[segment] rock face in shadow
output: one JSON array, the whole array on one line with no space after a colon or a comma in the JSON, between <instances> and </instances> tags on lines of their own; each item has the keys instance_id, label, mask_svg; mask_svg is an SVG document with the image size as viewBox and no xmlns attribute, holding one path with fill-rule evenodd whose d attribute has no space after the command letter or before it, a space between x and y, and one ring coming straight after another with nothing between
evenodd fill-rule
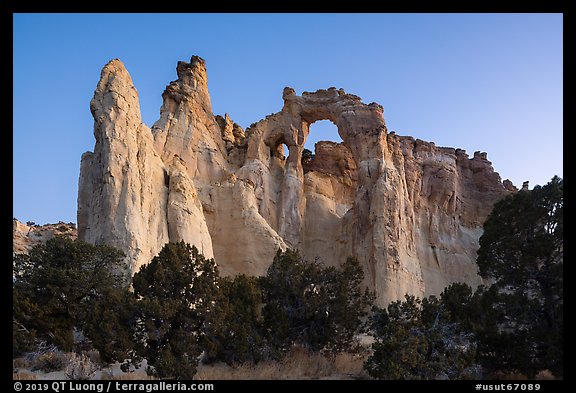
<instances>
[{"instance_id":1,"label":"rock face in shadow","mask_svg":"<svg viewBox=\"0 0 576 393\"><path fill-rule=\"evenodd\" d=\"M298 95L288 86L283 92L284 105L280 112L268 116L244 130L227 116L216 116L212 113L204 59L193 56L190 62L179 62L177 68L178 79L170 83L164 92L160 118L150 129L141 122L137 93L127 71L118 59L105 65L91 105L94 120L95 149L82 156L78 203L79 238L95 243L107 243L120 248L128 255L133 273L150 260L167 241L183 240L195 245L208 257L214 257L223 274L264 275L277 249L298 248L307 259L319 258L324 264L338 266L349 256L355 256L364 265L367 286L376 291L378 304L384 305L409 293L420 296L437 294L453 281L464 281L474 286L481 283L475 260L483 223L495 202L517 189L508 181L502 182L484 153L476 152L471 159L462 149L439 147L432 143L387 132L381 105L363 103L359 97L334 88ZM315 148L315 157L303 167L302 154L312 123L328 119L336 125L344 143L318 142ZM288 157L284 155L283 144L288 148Z\"/></svg>"}]
</instances>

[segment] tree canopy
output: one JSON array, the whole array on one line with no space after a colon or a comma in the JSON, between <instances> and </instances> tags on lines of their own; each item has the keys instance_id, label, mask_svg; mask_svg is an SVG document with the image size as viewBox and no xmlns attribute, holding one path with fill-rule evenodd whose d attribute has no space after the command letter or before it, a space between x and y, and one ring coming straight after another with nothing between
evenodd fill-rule
<instances>
[{"instance_id":1,"label":"tree canopy","mask_svg":"<svg viewBox=\"0 0 576 393\"><path fill-rule=\"evenodd\" d=\"M478 378L481 370L475 362L477 344L474 334L464 329L461 324L455 322L449 310L450 306L442 300L455 297L447 291L440 300L434 296L421 300L413 296L406 295L405 301L392 302L386 309L376 309L372 317L372 329L376 342L372 345L373 353L363 366L372 377L382 379L459 379ZM464 303L457 308L464 307Z\"/></svg>"},{"instance_id":2,"label":"tree canopy","mask_svg":"<svg viewBox=\"0 0 576 393\"><path fill-rule=\"evenodd\" d=\"M204 329L209 314L214 308L214 300L217 296L218 288L218 270L213 259L207 259L195 247L183 242L166 244L159 254L153 258L151 262L143 267L133 277L134 294L137 299L138 321L136 333L140 355L147 360L152 374L164 379L192 379L196 372L197 363L203 349Z\"/></svg>"},{"instance_id":3,"label":"tree canopy","mask_svg":"<svg viewBox=\"0 0 576 393\"><path fill-rule=\"evenodd\" d=\"M366 314L374 296L366 290L362 291L363 272L357 260L350 258L339 268L321 266L318 262L309 262L303 259L297 250L287 250L283 252L279 250L262 281L264 293L264 305L263 314L267 337L273 348L280 351L284 351L296 343L313 350L341 351L351 347L354 334L358 333L362 325L362 319Z\"/></svg>"},{"instance_id":4,"label":"tree canopy","mask_svg":"<svg viewBox=\"0 0 576 393\"><path fill-rule=\"evenodd\" d=\"M112 292L127 287L127 278L123 273L126 269L123 252L106 245L95 245L61 236L57 236L45 242L34 246L28 254L18 254L14 256L13 271L14 280L13 287L13 317L15 334L23 340L15 342L14 350L17 352L29 349L25 343L32 345L35 340L42 340L69 351L73 348L75 327L80 329L84 328L95 305L103 300Z\"/></svg>"},{"instance_id":5,"label":"tree canopy","mask_svg":"<svg viewBox=\"0 0 576 393\"><path fill-rule=\"evenodd\" d=\"M563 360L563 180L555 176L546 186L537 186L532 190L522 190L498 202L484 225L484 232L481 238L477 261L481 275L493 285L484 295L493 309L493 315L484 328L489 344L483 352L483 361L487 367L510 371L520 371L532 376L539 370L548 369L562 376Z\"/></svg>"}]
</instances>

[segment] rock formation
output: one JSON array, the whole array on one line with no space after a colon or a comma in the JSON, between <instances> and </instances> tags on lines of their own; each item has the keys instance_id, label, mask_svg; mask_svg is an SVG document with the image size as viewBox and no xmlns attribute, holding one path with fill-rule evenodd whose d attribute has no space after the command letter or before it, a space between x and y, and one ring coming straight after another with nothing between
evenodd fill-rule
<instances>
[{"instance_id":1,"label":"rock formation","mask_svg":"<svg viewBox=\"0 0 576 393\"><path fill-rule=\"evenodd\" d=\"M475 260L483 223L495 202L516 189L509 181L502 182L484 153L476 152L471 159L462 149L439 147L432 143L387 132L382 107L378 103L365 104L356 96L335 88L298 95L288 86L283 92L284 105L280 112L268 116L244 130L226 115L217 117L212 113L204 59L193 56L190 62L177 62L177 80L170 83L164 92L160 118L150 129L142 123L136 90L127 71L119 60L113 60L104 67L91 104L94 120L95 149L82 156L78 202L79 238L94 243L109 243L127 252L133 273L152 258L167 241L183 240L195 245L208 257L214 257L223 274L264 275L277 249L298 248L307 259L318 258L327 265L339 265L348 256L355 256L364 266L367 285L376 292L379 305L401 298L407 293L423 296L439 293L450 282L463 281L475 286L481 282ZM331 120L336 126L344 143L320 142L316 144L314 159L303 167L302 155L311 124L320 120ZM289 154L285 157L282 145L287 146Z\"/></svg>"},{"instance_id":2,"label":"rock formation","mask_svg":"<svg viewBox=\"0 0 576 393\"><path fill-rule=\"evenodd\" d=\"M57 235L69 236L72 239L77 239L77 234L76 225L72 223L65 223L61 221L55 224L38 225L32 222L29 222L25 224L13 217L13 254L27 254L32 247L40 243L43 243Z\"/></svg>"},{"instance_id":3,"label":"rock formation","mask_svg":"<svg viewBox=\"0 0 576 393\"><path fill-rule=\"evenodd\" d=\"M78 203L78 234L80 239L93 243L105 243L116 247L128 253L134 270L154 256L169 239L167 218L169 175L160 155L154 150L154 140L150 129L142 123L137 92L127 71L119 60L113 60L104 67L90 106L94 121L94 134L96 141L94 152L87 152L82 156L80 172Z\"/></svg>"}]
</instances>

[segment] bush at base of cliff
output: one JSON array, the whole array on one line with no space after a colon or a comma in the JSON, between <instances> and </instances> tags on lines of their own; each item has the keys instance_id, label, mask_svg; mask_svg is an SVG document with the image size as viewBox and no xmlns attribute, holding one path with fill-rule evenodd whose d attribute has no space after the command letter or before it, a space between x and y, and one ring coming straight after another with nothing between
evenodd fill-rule
<instances>
[{"instance_id":1,"label":"bush at base of cliff","mask_svg":"<svg viewBox=\"0 0 576 393\"><path fill-rule=\"evenodd\" d=\"M476 351L476 343L474 335L462 329L459 323L452 322L448 313L440 300L433 296L422 301L412 296L406 296L406 300L393 302L385 309L376 310L372 318L372 326L376 340L372 346L373 354L363 366L370 376L380 379L426 380L433 379L476 379L480 377L481 368L475 363Z\"/></svg>"},{"instance_id":2,"label":"bush at base of cliff","mask_svg":"<svg viewBox=\"0 0 576 393\"><path fill-rule=\"evenodd\" d=\"M204 329L208 316L213 310L218 291L218 270L213 259L207 259L193 246L181 242L166 244L157 256L133 276L134 294L137 298L136 307L138 314L136 329L136 337L139 355L148 360L150 374L165 379L192 379L196 372L198 361L203 349Z\"/></svg>"},{"instance_id":3,"label":"bush at base of cliff","mask_svg":"<svg viewBox=\"0 0 576 393\"><path fill-rule=\"evenodd\" d=\"M263 335L263 329L261 313L262 303L262 293L258 278L244 275L240 275L233 277L225 277L220 280L220 293L215 305L215 310L209 315L204 342L205 355L204 362L209 363L222 361L230 365L248 363L257 363L265 357L266 341Z\"/></svg>"},{"instance_id":4,"label":"bush at base of cliff","mask_svg":"<svg viewBox=\"0 0 576 393\"><path fill-rule=\"evenodd\" d=\"M65 237L57 236L44 243L34 246L28 254L15 254L13 266L13 328L15 332L14 347L21 352L28 350L38 340L52 344L65 351L72 351L74 344L74 328L83 329L94 305L104 299L109 291L127 287L126 276L118 272L125 270L122 252L107 245L94 245Z\"/></svg>"},{"instance_id":5,"label":"bush at base of cliff","mask_svg":"<svg viewBox=\"0 0 576 393\"><path fill-rule=\"evenodd\" d=\"M282 253L279 249L262 283L264 298L263 319L265 334L273 356L286 353L295 343L313 351L325 351L336 353L352 349L354 335L362 330L362 320L373 300L373 295L367 291L362 291L363 271L356 259L350 258L338 269L331 267L325 267L316 262L305 261L296 250L288 250Z\"/></svg>"}]
</instances>

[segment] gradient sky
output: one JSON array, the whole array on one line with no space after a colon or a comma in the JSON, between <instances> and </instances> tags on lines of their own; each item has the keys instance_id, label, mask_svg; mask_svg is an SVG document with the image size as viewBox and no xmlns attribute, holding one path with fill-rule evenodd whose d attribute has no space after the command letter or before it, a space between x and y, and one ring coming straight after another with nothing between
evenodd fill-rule
<instances>
[{"instance_id":1,"label":"gradient sky","mask_svg":"<svg viewBox=\"0 0 576 393\"><path fill-rule=\"evenodd\" d=\"M299 93L333 86L362 97L364 103L377 102L383 106L388 130L446 146L464 148L471 158L475 150L486 151L496 171L519 187L525 179L542 186L555 175L563 176L563 14L14 14L13 166L13 216L25 222L30 220L40 224L61 221L76 222L77 187L81 154L94 148L93 121L88 107L103 66L113 57L123 60L139 93L143 120L149 127L158 119L162 93L167 84L176 78L176 62L198 55L205 59L214 114L227 114L243 128L282 108L282 89L289 85ZM316 140L341 140L331 122L315 122L306 145L312 149Z\"/></svg>"}]
</instances>

